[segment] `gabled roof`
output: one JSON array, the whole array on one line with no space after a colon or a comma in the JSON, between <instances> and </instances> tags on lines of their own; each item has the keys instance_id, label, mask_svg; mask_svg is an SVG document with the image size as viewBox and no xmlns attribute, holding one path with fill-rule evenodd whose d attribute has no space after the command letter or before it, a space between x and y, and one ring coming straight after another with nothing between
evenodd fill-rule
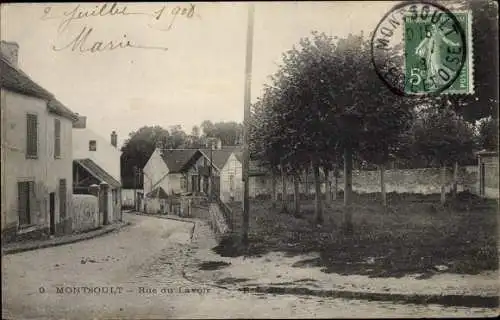
<instances>
[{"instance_id":1,"label":"gabled roof","mask_svg":"<svg viewBox=\"0 0 500 320\"><path fill-rule=\"evenodd\" d=\"M160 153L169 170L169 173L178 173L182 171L190 161L199 151L196 149L161 149Z\"/></svg>"},{"instance_id":2,"label":"gabled roof","mask_svg":"<svg viewBox=\"0 0 500 320\"><path fill-rule=\"evenodd\" d=\"M240 152L241 148L239 147L227 147L222 149L218 149L210 151L210 149L199 149L202 153L209 161L211 156L212 158L212 162L215 168L220 171L224 166L231 154L234 153Z\"/></svg>"},{"instance_id":3,"label":"gabled roof","mask_svg":"<svg viewBox=\"0 0 500 320\"><path fill-rule=\"evenodd\" d=\"M90 174L100 181L105 182L113 188L117 188L121 187L121 183L115 179L103 169L92 160L87 158L88 159L75 159L74 161L86 170Z\"/></svg>"},{"instance_id":4,"label":"gabled roof","mask_svg":"<svg viewBox=\"0 0 500 320\"><path fill-rule=\"evenodd\" d=\"M151 198L157 198L164 199L168 199L168 196L164 189L161 186L156 188L147 194L146 197Z\"/></svg>"},{"instance_id":5,"label":"gabled roof","mask_svg":"<svg viewBox=\"0 0 500 320\"><path fill-rule=\"evenodd\" d=\"M0 55L0 87L4 88L17 93L41 99L47 101L47 107L49 111L74 121L78 120L78 116L66 107L54 97L54 95L39 85L29 77L26 73L10 64L4 57Z\"/></svg>"}]
</instances>

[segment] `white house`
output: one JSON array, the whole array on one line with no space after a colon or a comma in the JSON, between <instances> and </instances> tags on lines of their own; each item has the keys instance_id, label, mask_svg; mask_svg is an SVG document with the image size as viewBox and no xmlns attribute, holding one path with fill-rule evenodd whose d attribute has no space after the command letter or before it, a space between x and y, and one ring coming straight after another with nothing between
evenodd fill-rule
<instances>
[{"instance_id":1,"label":"white house","mask_svg":"<svg viewBox=\"0 0 500 320\"><path fill-rule=\"evenodd\" d=\"M143 169L144 181L143 185L144 195L154 197L151 192L155 190L162 190L169 195L182 193L192 191L189 185L193 185L188 176L190 165L202 156L197 149L174 149L168 150L156 148Z\"/></svg>"},{"instance_id":2,"label":"white house","mask_svg":"<svg viewBox=\"0 0 500 320\"><path fill-rule=\"evenodd\" d=\"M24 237L29 233L33 236L46 234L71 233L72 161L72 123L77 120L77 115L63 105L49 92L35 82L18 67L17 60L19 46L15 43L1 41L0 73L1 101L1 193L1 220L2 239L9 241Z\"/></svg>"},{"instance_id":3,"label":"white house","mask_svg":"<svg viewBox=\"0 0 500 320\"><path fill-rule=\"evenodd\" d=\"M74 161L73 168L73 189L75 193L90 193L89 188L93 183L98 185L104 182L109 185L108 200L108 209L110 221L121 220L121 169L120 162L121 152L117 147L117 135L115 131L112 132L109 140L104 138L86 126L86 117L80 115L78 120L73 126L73 157Z\"/></svg>"}]
</instances>

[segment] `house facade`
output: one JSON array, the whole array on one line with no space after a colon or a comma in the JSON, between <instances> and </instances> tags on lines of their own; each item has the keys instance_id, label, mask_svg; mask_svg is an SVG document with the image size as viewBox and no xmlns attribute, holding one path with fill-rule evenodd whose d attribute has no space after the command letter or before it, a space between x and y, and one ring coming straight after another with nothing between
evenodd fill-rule
<instances>
[{"instance_id":1,"label":"house facade","mask_svg":"<svg viewBox=\"0 0 500 320\"><path fill-rule=\"evenodd\" d=\"M122 217L121 210L121 188L120 163L121 152L117 147L117 135L115 131L112 132L108 140L86 127L86 117L79 116L78 121L73 124L73 192L76 194L91 194L90 188L93 184L99 186L104 183L107 187L105 197L107 197L106 206L106 210L107 218L100 217L99 221L120 221ZM103 210L100 210L102 216Z\"/></svg>"},{"instance_id":2,"label":"house facade","mask_svg":"<svg viewBox=\"0 0 500 320\"><path fill-rule=\"evenodd\" d=\"M192 181L189 182L191 176L198 172L193 165L198 163L196 160L202 156L197 149L177 149L165 150L157 147L143 169L143 189L145 195L151 195L152 190L160 190L159 187L169 195L179 194L192 191L193 186Z\"/></svg>"},{"instance_id":3,"label":"house facade","mask_svg":"<svg viewBox=\"0 0 500 320\"><path fill-rule=\"evenodd\" d=\"M47 233L54 234L71 232L72 163L72 125L78 116L63 105L49 92L40 86L17 66L18 44L2 42L0 65L1 73L1 126L2 202L2 238L8 241L30 234L40 234Z\"/></svg>"}]
</instances>

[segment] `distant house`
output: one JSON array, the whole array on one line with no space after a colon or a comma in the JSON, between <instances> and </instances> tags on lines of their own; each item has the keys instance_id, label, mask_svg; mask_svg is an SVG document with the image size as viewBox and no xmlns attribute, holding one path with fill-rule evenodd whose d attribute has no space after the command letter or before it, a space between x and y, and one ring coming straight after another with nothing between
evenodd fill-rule
<instances>
[{"instance_id":1,"label":"distant house","mask_svg":"<svg viewBox=\"0 0 500 320\"><path fill-rule=\"evenodd\" d=\"M225 198L230 197L229 193L229 185L230 181L233 181L233 189L237 187L238 182L235 178L237 168L229 167L228 160L232 156L232 164L237 165L237 162L241 163L240 161L234 162L234 154L240 152L240 148L235 146L221 147L219 143L218 149L199 149L203 157L202 159L203 163L199 170L201 178L203 182L202 189L208 195L210 191L210 175L212 176L213 182L213 190L215 194ZM207 169L211 167L211 172ZM226 192L223 197L222 192Z\"/></svg>"},{"instance_id":2,"label":"distant house","mask_svg":"<svg viewBox=\"0 0 500 320\"><path fill-rule=\"evenodd\" d=\"M228 156L225 162L220 169L220 196L221 200L225 202L234 201L241 201L243 194L242 167L242 152L238 150L229 150L224 157Z\"/></svg>"},{"instance_id":3,"label":"distant house","mask_svg":"<svg viewBox=\"0 0 500 320\"><path fill-rule=\"evenodd\" d=\"M488 198L499 198L499 170L498 168L499 164L498 151L491 151L483 150L476 153L478 160L479 184L479 195Z\"/></svg>"},{"instance_id":4,"label":"distant house","mask_svg":"<svg viewBox=\"0 0 500 320\"><path fill-rule=\"evenodd\" d=\"M77 115L62 104L48 91L39 85L18 67L17 60L19 46L15 43L1 41L0 73L1 101L1 161L2 165L1 182L1 218L2 238L8 241L30 235L41 235L46 232L52 234L71 232L72 167L73 154L72 145L72 124L78 119Z\"/></svg>"},{"instance_id":5,"label":"distant house","mask_svg":"<svg viewBox=\"0 0 500 320\"><path fill-rule=\"evenodd\" d=\"M88 194L90 186L94 184L99 185L104 182L109 185L108 198L108 209L110 221L121 220L121 187L120 162L121 152L117 147L117 134L113 130L110 136L110 140L105 139L90 129L86 127L86 117L80 115L78 120L73 126L73 157L74 161L73 166L73 190L75 194Z\"/></svg>"},{"instance_id":6,"label":"distant house","mask_svg":"<svg viewBox=\"0 0 500 320\"><path fill-rule=\"evenodd\" d=\"M197 159L201 158L201 153L196 149L172 149L168 150L156 148L143 169L144 181L143 187L145 195L155 195L152 191L161 189L169 195L191 192L200 185L198 177L192 178L194 170L190 170Z\"/></svg>"},{"instance_id":7,"label":"distant house","mask_svg":"<svg viewBox=\"0 0 500 320\"><path fill-rule=\"evenodd\" d=\"M159 194L163 191L169 196L187 193L202 194L209 195L213 189L214 194L220 194L223 189L225 193L224 197L228 197L227 192L229 192L230 180L233 181L233 189L238 187L238 182L242 179L236 177L231 170L228 163L228 158L234 159L234 153L239 149L236 147L228 147L222 148L219 143L218 149L168 149L156 148L143 169L144 181L144 194L150 198L159 198Z\"/></svg>"}]
</instances>

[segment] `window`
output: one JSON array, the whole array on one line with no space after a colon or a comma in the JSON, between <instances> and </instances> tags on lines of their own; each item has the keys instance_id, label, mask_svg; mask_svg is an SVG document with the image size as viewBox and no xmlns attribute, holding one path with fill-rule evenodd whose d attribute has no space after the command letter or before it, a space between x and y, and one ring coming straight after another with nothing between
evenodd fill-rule
<instances>
[{"instance_id":1,"label":"window","mask_svg":"<svg viewBox=\"0 0 500 320\"><path fill-rule=\"evenodd\" d=\"M230 178L229 184L230 184L229 188L230 186L230 191L233 191L234 189L234 176L232 175L231 174L229 178Z\"/></svg>"},{"instance_id":2,"label":"window","mask_svg":"<svg viewBox=\"0 0 500 320\"><path fill-rule=\"evenodd\" d=\"M97 145L96 140L90 140L89 143L89 151L96 151Z\"/></svg>"},{"instance_id":3,"label":"window","mask_svg":"<svg viewBox=\"0 0 500 320\"><path fill-rule=\"evenodd\" d=\"M61 156L61 123L59 119L54 119L54 131L55 129L54 136L54 157L56 158L60 158Z\"/></svg>"},{"instance_id":4,"label":"window","mask_svg":"<svg viewBox=\"0 0 500 320\"><path fill-rule=\"evenodd\" d=\"M26 157L29 158L37 158L38 154L38 140L37 133L38 130L37 115L33 114L27 114L27 134L26 139L27 137L26 153Z\"/></svg>"}]
</instances>

